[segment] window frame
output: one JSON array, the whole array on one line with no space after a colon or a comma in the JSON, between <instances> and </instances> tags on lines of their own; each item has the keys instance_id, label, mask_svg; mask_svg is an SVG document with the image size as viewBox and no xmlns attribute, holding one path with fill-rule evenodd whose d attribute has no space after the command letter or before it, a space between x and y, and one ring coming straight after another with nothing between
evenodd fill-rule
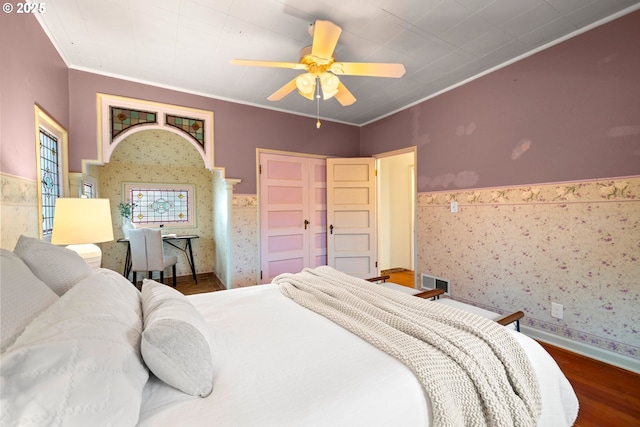
<instances>
[{"instance_id":1,"label":"window frame","mask_svg":"<svg viewBox=\"0 0 640 427\"><path fill-rule=\"evenodd\" d=\"M194 184L178 183L160 183L138 182L122 182L122 190L123 198L125 203L131 202L130 193L133 188L141 188L151 190L186 190L189 194L188 203L189 221L179 221L181 222L165 221L161 222L155 221L150 222L142 221L131 221L139 228L155 227L170 228L197 228L196 195L196 189Z\"/></svg>"},{"instance_id":2,"label":"window frame","mask_svg":"<svg viewBox=\"0 0 640 427\"><path fill-rule=\"evenodd\" d=\"M36 161L37 187L38 225L39 238L50 242L51 236L51 232L45 235L43 228L42 180L40 146L40 134L41 130L45 131L57 139L58 147L58 177L59 193L58 197L68 197L69 193L68 152L68 131L54 119L37 105L34 106L35 122L35 139Z\"/></svg>"},{"instance_id":3,"label":"window frame","mask_svg":"<svg viewBox=\"0 0 640 427\"><path fill-rule=\"evenodd\" d=\"M83 197L92 198L99 198L99 191L97 181L93 176L83 175L80 185L81 185L81 192ZM91 196L86 194L85 187L88 186L93 190Z\"/></svg>"}]
</instances>

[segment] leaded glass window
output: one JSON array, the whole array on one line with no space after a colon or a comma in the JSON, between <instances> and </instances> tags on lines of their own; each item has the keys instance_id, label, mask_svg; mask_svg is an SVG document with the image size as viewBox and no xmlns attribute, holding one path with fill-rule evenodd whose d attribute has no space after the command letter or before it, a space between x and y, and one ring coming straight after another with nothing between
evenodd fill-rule
<instances>
[{"instance_id":1,"label":"leaded glass window","mask_svg":"<svg viewBox=\"0 0 640 427\"><path fill-rule=\"evenodd\" d=\"M205 133L204 120L194 118L177 116L169 114L166 114L166 124L176 128L188 134L202 147L204 147Z\"/></svg>"},{"instance_id":2,"label":"leaded glass window","mask_svg":"<svg viewBox=\"0 0 640 427\"><path fill-rule=\"evenodd\" d=\"M88 182L84 181L83 184L83 195L87 197L88 198L94 198L95 196L93 183Z\"/></svg>"},{"instance_id":3,"label":"leaded glass window","mask_svg":"<svg viewBox=\"0 0 640 427\"><path fill-rule=\"evenodd\" d=\"M110 109L111 133L111 141L113 141L119 134L132 127L140 125L157 123L157 113L155 112L138 110L134 110L112 106Z\"/></svg>"},{"instance_id":4,"label":"leaded glass window","mask_svg":"<svg viewBox=\"0 0 640 427\"><path fill-rule=\"evenodd\" d=\"M195 222L194 202L195 192L194 186L189 184L152 184L126 183L125 188L126 200L135 203L132 212L132 222L138 225L193 226Z\"/></svg>"},{"instance_id":5,"label":"leaded glass window","mask_svg":"<svg viewBox=\"0 0 640 427\"><path fill-rule=\"evenodd\" d=\"M40 145L40 161L42 220L42 226L43 236L47 236L51 234L53 226L53 221L56 199L61 196L60 179L60 152L58 139L53 135L41 128L39 133Z\"/></svg>"}]
</instances>

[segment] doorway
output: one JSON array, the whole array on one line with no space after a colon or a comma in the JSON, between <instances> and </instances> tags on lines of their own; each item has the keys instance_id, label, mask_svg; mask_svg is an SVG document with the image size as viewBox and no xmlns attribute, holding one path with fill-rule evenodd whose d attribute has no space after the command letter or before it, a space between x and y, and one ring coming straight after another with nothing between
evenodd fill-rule
<instances>
[{"instance_id":1,"label":"doorway","mask_svg":"<svg viewBox=\"0 0 640 427\"><path fill-rule=\"evenodd\" d=\"M415 263L415 205L416 201L415 168L415 146L408 149L379 154L375 156L378 175L377 191L378 195L378 267L380 272L409 272L413 275Z\"/></svg>"},{"instance_id":2,"label":"doorway","mask_svg":"<svg viewBox=\"0 0 640 427\"><path fill-rule=\"evenodd\" d=\"M366 277L376 276L380 271L388 269L401 269L413 275L415 260L415 202L416 198L415 171L416 147L379 154L373 157L374 163L377 170L375 197L378 201L375 207L374 219L371 224L377 224L371 241L374 249L376 264ZM259 284L269 280L278 269L270 273L269 263L273 262L274 266L282 266L294 259L303 259L304 256L292 256L292 245L286 246L287 257L268 260L265 256L270 257L269 241L283 240L286 234L288 240L294 241L292 229L282 233L270 233L268 223L269 213L267 197L270 191L266 185L267 163L261 161L273 156L280 166L283 159L294 161L311 161L315 156L298 153L258 150L259 209L261 265L259 269L261 273ZM305 245L305 237L297 237L298 246L304 255L308 251L309 243L315 243L315 250L323 250L321 258L327 263L327 221L326 217L327 199L320 203L322 209L316 210L315 223L320 226L315 238ZM304 267L324 264L320 261L286 266L285 270L295 272ZM298 229L313 225L303 221L313 214L295 216ZM303 203L301 209L294 209L288 202L283 210L289 213L296 210L301 212L307 204ZM294 194L304 193L290 189L281 192L289 198ZM306 167L302 166L294 169L304 171ZM322 194L322 189L317 188L318 194ZM281 172L281 167L273 170ZM326 216L321 219L323 210Z\"/></svg>"}]
</instances>

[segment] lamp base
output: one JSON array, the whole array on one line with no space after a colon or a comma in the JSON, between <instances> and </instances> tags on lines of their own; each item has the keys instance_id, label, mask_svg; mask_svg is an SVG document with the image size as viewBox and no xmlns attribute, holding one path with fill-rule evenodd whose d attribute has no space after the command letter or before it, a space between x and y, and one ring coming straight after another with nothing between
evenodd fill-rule
<instances>
[{"instance_id":1,"label":"lamp base","mask_svg":"<svg viewBox=\"0 0 640 427\"><path fill-rule=\"evenodd\" d=\"M65 246L66 248L72 250L77 253L92 267L96 270L101 267L101 262L102 254L101 250L97 245L93 244L77 244Z\"/></svg>"}]
</instances>

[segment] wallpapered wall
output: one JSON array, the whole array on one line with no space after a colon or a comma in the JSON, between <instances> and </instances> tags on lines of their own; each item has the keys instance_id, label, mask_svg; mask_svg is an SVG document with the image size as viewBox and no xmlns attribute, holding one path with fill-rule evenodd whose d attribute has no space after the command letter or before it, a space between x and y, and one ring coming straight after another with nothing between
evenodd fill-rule
<instances>
[{"instance_id":1,"label":"wallpapered wall","mask_svg":"<svg viewBox=\"0 0 640 427\"><path fill-rule=\"evenodd\" d=\"M232 287L242 287L254 285L257 283L261 283L258 278L260 266L259 261L258 212L258 204L256 195L234 195L232 201L232 216L233 220L232 231L232 240L233 276Z\"/></svg>"},{"instance_id":2,"label":"wallpapered wall","mask_svg":"<svg viewBox=\"0 0 640 427\"><path fill-rule=\"evenodd\" d=\"M213 171L213 178L212 193L213 199L213 209L212 213L214 244L214 271L216 275L228 289L232 281L229 275L229 271L230 255L228 250L229 246L230 235L228 231L229 225L229 191L222 175L221 171Z\"/></svg>"},{"instance_id":3,"label":"wallpapered wall","mask_svg":"<svg viewBox=\"0 0 640 427\"><path fill-rule=\"evenodd\" d=\"M0 236L0 247L11 250L13 250L18 239L21 234L37 238L39 234L38 223L37 186L35 181L4 174L0 174L0 192L1 196L0 215L0 221L2 225Z\"/></svg>"},{"instance_id":4,"label":"wallpapered wall","mask_svg":"<svg viewBox=\"0 0 640 427\"><path fill-rule=\"evenodd\" d=\"M421 193L418 199L418 271L450 279L452 297L499 312L506 313L522 309L526 314L524 325L631 357L640 359L640 233L640 177L623 179L567 183L520 187L509 187L468 191ZM550 316L551 302L564 304L564 320L558 320ZM459 202L459 213L450 213L450 203L454 200Z\"/></svg>"},{"instance_id":5,"label":"wallpapered wall","mask_svg":"<svg viewBox=\"0 0 640 427\"><path fill-rule=\"evenodd\" d=\"M419 193L417 207L417 271L450 279L452 298L504 314L519 310L525 311L524 326L640 360L640 312L637 307L640 303L640 176L625 179L572 182L521 187L506 187L466 191ZM257 197L253 195L234 195L232 206L233 229L232 234L234 266L232 287L255 285L259 267L257 244ZM564 320L558 320L550 316L551 302L564 305ZM450 201L459 202L459 213L450 213Z\"/></svg>"},{"instance_id":6,"label":"wallpapered wall","mask_svg":"<svg viewBox=\"0 0 640 427\"><path fill-rule=\"evenodd\" d=\"M114 235L116 240L122 237L121 222L117 207L122 200L123 182L186 183L195 185L196 209L196 228L177 228L165 226L164 233L189 234L196 234L201 237L192 241L196 273L211 272L214 266L213 248L212 199L212 173L204 167L203 159L188 141L168 131L156 130L146 130L131 135L121 142L116 148L108 164L94 169L99 171L100 198L110 198L114 228ZM114 242L103 243L103 266L119 272L123 269L126 251L125 244ZM177 276L192 274L182 252L165 244L165 253L178 256Z\"/></svg>"}]
</instances>

